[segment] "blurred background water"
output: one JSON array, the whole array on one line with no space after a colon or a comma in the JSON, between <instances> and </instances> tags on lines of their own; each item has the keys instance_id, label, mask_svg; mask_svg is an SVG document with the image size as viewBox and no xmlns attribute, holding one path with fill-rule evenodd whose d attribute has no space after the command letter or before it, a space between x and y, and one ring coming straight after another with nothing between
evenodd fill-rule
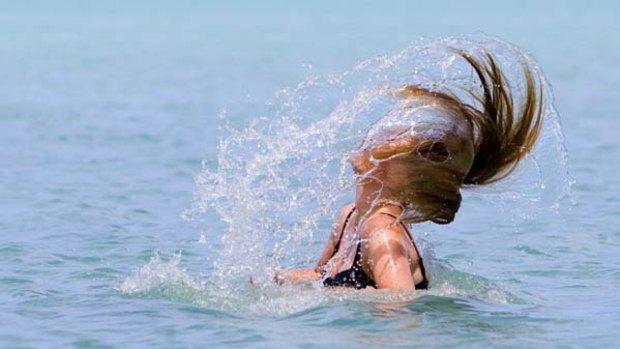
<instances>
[{"instance_id":1,"label":"blurred background water","mask_svg":"<svg viewBox=\"0 0 620 349\"><path fill-rule=\"evenodd\" d=\"M620 269L619 142L620 118L620 3L611 1L592 2L522 1L517 3L440 1L419 4L404 1L372 2L283 2L137 1L120 3L60 0L56 1L0 1L0 310L0 348L74 347L79 348L138 347L384 347L481 347L518 348L528 345L563 348L614 347L620 337ZM393 308L371 299L325 295L319 291L244 289L226 292L227 285L210 284L214 249L223 226L215 214L190 223L180 216L194 203L194 176L205 166L215 166L224 108L234 128L246 127L277 91L311 76L338 73L367 58L397 51L422 37L435 38L480 31L495 35L524 48L539 62L553 88L570 158L569 168L576 181L571 198L563 200L558 214L550 210L531 220L513 222L509 213L499 215L491 229L467 215L468 207L485 209L484 203L466 202L451 232L423 236L435 257L436 293L431 292L404 306ZM312 260L328 232L319 230L302 257ZM459 226L476 228L459 234Z\"/></svg>"}]
</instances>

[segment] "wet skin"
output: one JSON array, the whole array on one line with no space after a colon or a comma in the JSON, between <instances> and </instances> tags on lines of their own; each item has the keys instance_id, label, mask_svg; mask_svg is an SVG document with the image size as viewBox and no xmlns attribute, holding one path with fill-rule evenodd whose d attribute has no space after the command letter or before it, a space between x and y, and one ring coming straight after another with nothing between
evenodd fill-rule
<instances>
[{"instance_id":1,"label":"wet skin","mask_svg":"<svg viewBox=\"0 0 620 349\"><path fill-rule=\"evenodd\" d=\"M470 125L453 110L440 104L442 100L430 101L441 108L438 112L454 117L452 128L431 137L410 132L403 135L402 129L388 130L382 135L385 140L368 148L361 150L350 159L357 176L355 203L343 208L335 223L323 252L315 268L299 269L277 273L277 279L281 282L306 282L320 279L321 271L329 277L350 267L359 243L360 245L362 270L375 282L377 288L412 290L424 278L419 262L420 258L410 238L401 223L409 224L428 220L443 224L451 222L460 202L460 186L473 161L473 133ZM344 229L345 221L354 204L355 209ZM335 250L339 240L339 249Z\"/></svg>"}]
</instances>

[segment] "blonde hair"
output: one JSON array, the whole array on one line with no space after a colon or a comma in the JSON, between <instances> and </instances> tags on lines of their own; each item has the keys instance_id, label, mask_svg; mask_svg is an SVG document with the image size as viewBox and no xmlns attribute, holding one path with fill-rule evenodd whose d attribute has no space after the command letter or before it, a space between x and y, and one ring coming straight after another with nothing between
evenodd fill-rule
<instances>
[{"instance_id":1,"label":"blonde hair","mask_svg":"<svg viewBox=\"0 0 620 349\"><path fill-rule=\"evenodd\" d=\"M505 178L513 171L522 158L532 150L540 134L543 118L543 95L542 82L539 77L537 86L532 71L524 61L521 65L524 76L524 97L517 109L515 109L515 99L502 71L491 54L487 52L479 58L463 52L457 53L470 64L480 81L482 89L481 93L472 89L466 91L473 99L481 104L481 110L467 104L450 92L441 92L431 91L414 86L407 86L398 93L401 98L409 98L423 95L435 98L458 110L472 126L474 133L474 157L472 165L464 179L464 184L477 185L489 184Z\"/></svg>"},{"instance_id":2,"label":"blonde hair","mask_svg":"<svg viewBox=\"0 0 620 349\"><path fill-rule=\"evenodd\" d=\"M477 94L473 91L468 92L483 106L480 110L459 101L464 114L471 123L474 129L474 161L464 180L464 184L482 185L495 182L504 178L512 172L523 157L531 151L538 138L541 130L543 117L543 95L542 82L538 76L538 86L535 82L532 71L526 63L521 63L524 76L524 97L517 109L515 109L515 99L502 71L491 54L487 52L480 58L464 53L459 53L473 68L482 85L482 94Z\"/></svg>"},{"instance_id":3,"label":"blonde hair","mask_svg":"<svg viewBox=\"0 0 620 349\"><path fill-rule=\"evenodd\" d=\"M515 99L508 83L501 69L492 55L488 52L476 57L459 51L461 57L466 60L473 69L481 85L481 90L477 90L475 85L464 91L480 104L477 107L466 103L450 91L444 92L432 91L414 86L407 86L398 91L398 97L407 99L421 97L435 99L454 113L455 120L462 118L471 126L473 149L473 153L469 151L464 167L452 167L447 163L440 162L450 155L442 142L428 142L419 144L417 150L419 155L432 161L438 161L432 176L417 176L415 185L411 183L412 202L415 206L419 214L413 221L431 220L437 223L450 223L460 206L461 196L458 189L464 185L482 185L495 182L508 176L522 159L531 151L539 136L543 118L543 101L542 82L525 62L521 62L524 78L524 94L521 100ZM353 162L355 170L362 173L375 166L368 159L370 154L384 157L405 151L411 151L412 146L405 141L394 141L387 144L364 150ZM387 155L380 153L387 150Z\"/></svg>"}]
</instances>

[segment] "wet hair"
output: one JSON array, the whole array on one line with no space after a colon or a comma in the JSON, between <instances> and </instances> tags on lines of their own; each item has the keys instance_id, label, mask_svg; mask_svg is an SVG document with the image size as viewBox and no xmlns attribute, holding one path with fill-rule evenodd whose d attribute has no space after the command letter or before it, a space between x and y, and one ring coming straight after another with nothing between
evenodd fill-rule
<instances>
[{"instance_id":1,"label":"wet hair","mask_svg":"<svg viewBox=\"0 0 620 349\"><path fill-rule=\"evenodd\" d=\"M420 156L437 163L432 176L421 176L417 181L421 182L410 188L415 195L414 205L419 215L410 221L421 221L430 220L436 223L445 224L452 221L460 206L461 198L458 188L467 185L482 185L495 182L508 176L532 149L537 140L541 130L543 117L543 96L542 81L524 60L520 63L523 73L523 95L516 99L511 88L495 58L488 52L475 56L462 52L457 53L469 63L478 79L480 88L475 84L464 91L474 99L476 106L468 104L451 91L432 91L414 86L407 86L398 91L398 97L403 98L430 97L453 112L457 119L462 118L471 126L473 147L473 153L469 155L465 166L456 171L450 164L441 163L451 155L443 142L424 142L418 146L417 152ZM386 146L377 146L375 151L367 150L361 156L365 161L369 154L373 154ZM369 163L367 167L359 166L360 173L374 166ZM390 149L399 148L389 145ZM363 160L356 164L365 164Z\"/></svg>"},{"instance_id":2,"label":"wet hair","mask_svg":"<svg viewBox=\"0 0 620 349\"><path fill-rule=\"evenodd\" d=\"M472 165L464 179L465 185L480 185L492 183L502 179L509 175L523 158L531 151L537 140L541 130L543 118L543 95L542 82L539 77L534 78L534 74L525 62L521 62L524 78L524 95L520 105L515 108L515 101L511 89L494 57L488 51L479 57L462 52L457 53L468 62L473 69L480 82L483 91L465 90L473 99L481 104L481 109L467 104L450 92L431 91L414 86L407 86L400 91L399 97L429 96L440 100L453 108L457 108L472 126L474 133L474 157Z\"/></svg>"},{"instance_id":3,"label":"wet hair","mask_svg":"<svg viewBox=\"0 0 620 349\"><path fill-rule=\"evenodd\" d=\"M476 57L461 52L460 54L473 68L482 86L482 94L470 91L473 98L481 103L483 109L477 109L469 105L461 103L464 114L472 124L474 131L474 150L475 154L472 166L464 180L464 184L481 185L495 182L504 178L512 172L520 161L531 151L538 138L541 130L543 117L543 96L542 81L537 76L538 84L536 84L532 71L525 62L521 62L525 82L523 99L516 110L512 92L506 80L502 71L491 54L487 52L483 57Z\"/></svg>"}]
</instances>

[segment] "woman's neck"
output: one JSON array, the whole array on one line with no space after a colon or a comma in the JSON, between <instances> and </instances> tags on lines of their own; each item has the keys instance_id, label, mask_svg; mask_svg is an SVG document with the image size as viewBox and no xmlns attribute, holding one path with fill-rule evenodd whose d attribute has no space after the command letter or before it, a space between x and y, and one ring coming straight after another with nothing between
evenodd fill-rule
<instances>
[{"instance_id":1,"label":"woman's neck","mask_svg":"<svg viewBox=\"0 0 620 349\"><path fill-rule=\"evenodd\" d=\"M397 216L400 215L403 209L404 205L396 200L392 199L383 189L381 183L376 183L376 181L367 181L358 183L356 190L356 198L355 202L356 212L356 225L378 211L384 209Z\"/></svg>"}]
</instances>

